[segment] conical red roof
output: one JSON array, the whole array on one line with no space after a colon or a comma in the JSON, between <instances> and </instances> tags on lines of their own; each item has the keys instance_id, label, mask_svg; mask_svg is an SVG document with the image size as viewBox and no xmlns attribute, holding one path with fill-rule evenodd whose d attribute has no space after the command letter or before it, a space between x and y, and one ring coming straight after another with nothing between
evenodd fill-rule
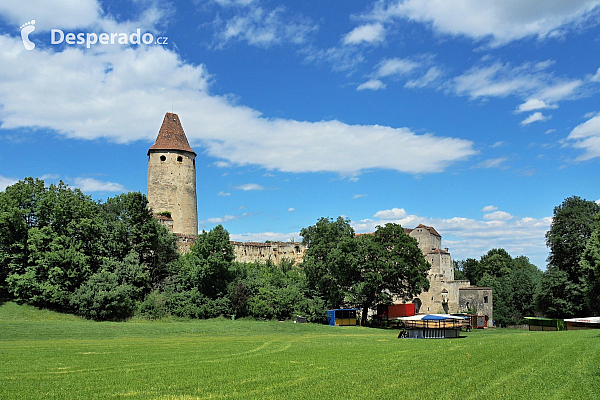
<instances>
[{"instance_id":1,"label":"conical red roof","mask_svg":"<svg viewBox=\"0 0 600 400\"><path fill-rule=\"evenodd\" d=\"M166 113L161 127L155 143L149 149L148 154L153 150L177 150L190 152L196 154L190 146L177 114L171 113Z\"/></svg>"}]
</instances>

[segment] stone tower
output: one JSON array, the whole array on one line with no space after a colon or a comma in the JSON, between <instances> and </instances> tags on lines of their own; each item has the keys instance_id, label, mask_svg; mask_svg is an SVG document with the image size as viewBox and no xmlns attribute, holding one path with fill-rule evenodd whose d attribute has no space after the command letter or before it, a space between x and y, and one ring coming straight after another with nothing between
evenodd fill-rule
<instances>
[{"instance_id":1,"label":"stone tower","mask_svg":"<svg viewBox=\"0 0 600 400\"><path fill-rule=\"evenodd\" d=\"M198 222L196 188L196 177L195 160L196 154L190 146L177 114L167 112L155 142L148 151L149 160L148 165L148 186L147 195L150 207L154 213L170 212L173 223L173 233L192 235L198 235Z\"/></svg>"}]
</instances>

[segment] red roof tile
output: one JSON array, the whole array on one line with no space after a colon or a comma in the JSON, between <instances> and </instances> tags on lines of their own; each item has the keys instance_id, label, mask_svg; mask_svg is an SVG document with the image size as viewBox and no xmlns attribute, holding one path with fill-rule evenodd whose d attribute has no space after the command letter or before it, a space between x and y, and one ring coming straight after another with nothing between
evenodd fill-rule
<instances>
[{"instance_id":1,"label":"red roof tile","mask_svg":"<svg viewBox=\"0 0 600 400\"><path fill-rule=\"evenodd\" d=\"M190 146L177 114L171 113L166 113L155 143L149 149L148 154L153 150L177 150L190 152L196 154Z\"/></svg>"}]
</instances>

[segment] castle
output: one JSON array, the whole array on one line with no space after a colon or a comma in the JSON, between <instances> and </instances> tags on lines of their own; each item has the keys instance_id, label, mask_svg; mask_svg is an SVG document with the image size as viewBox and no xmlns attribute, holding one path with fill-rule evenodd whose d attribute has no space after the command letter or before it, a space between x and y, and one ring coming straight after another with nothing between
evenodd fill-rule
<instances>
[{"instance_id":1,"label":"castle","mask_svg":"<svg viewBox=\"0 0 600 400\"><path fill-rule=\"evenodd\" d=\"M198 232L198 220L196 192L196 177L195 160L196 154L190 146L178 116L172 113L166 113L155 143L148 149L148 202L159 221L178 237L178 245L181 252L185 253L193 243ZM442 248L441 235L432 227L421 224L413 229L405 229L406 233L417 240L418 245L425 258L431 265L428 275L430 288L412 300L416 313L456 313L476 309L478 314L485 316L485 321L493 321L493 303L492 288L471 287L469 280L454 280L454 268L448 248ZM232 242L234 249L236 260L240 262L270 262L279 263L286 260L296 264L302 261L306 248L299 243L281 242L252 243Z\"/></svg>"}]
</instances>

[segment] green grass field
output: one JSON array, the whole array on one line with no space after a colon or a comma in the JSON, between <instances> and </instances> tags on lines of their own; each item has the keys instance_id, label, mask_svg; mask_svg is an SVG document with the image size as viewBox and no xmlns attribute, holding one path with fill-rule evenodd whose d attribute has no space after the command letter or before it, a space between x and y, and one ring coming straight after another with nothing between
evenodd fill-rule
<instances>
[{"instance_id":1,"label":"green grass field","mask_svg":"<svg viewBox=\"0 0 600 400\"><path fill-rule=\"evenodd\" d=\"M493 329L469 332L461 339L422 340L396 339L397 331L350 327L332 327L308 324L221 320L99 323L6 302L0 308L0 399L270 399L477 399L481 398L534 399L597 399L600 395L600 331L535 332Z\"/></svg>"}]
</instances>

